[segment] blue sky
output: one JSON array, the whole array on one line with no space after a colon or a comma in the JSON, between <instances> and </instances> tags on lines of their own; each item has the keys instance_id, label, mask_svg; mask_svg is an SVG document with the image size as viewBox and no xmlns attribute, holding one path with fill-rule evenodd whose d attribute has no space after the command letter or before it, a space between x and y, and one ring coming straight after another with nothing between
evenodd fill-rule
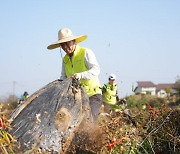
<instances>
[{"instance_id":1,"label":"blue sky","mask_svg":"<svg viewBox=\"0 0 180 154\"><path fill-rule=\"evenodd\" d=\"M161 83L174 83L180 72L180 0L126 0L96 0L86 1L80 0L72 1L68 0L64 1L56 0L34 0L28 1L22 0L12 1L14 0L1 1L0 10L0 17L1 21L0 32L0 97L6 97L15 90L15 94L19 96L26 90L31 94L51 82L59 78L61 70L61 64L62 60L61 55L58 49L50 51L46 47L57 40L57 34L59 29L66 27L70 28L75 35L79 35L88 34L88 39L78 45L93 49L101 68L100 81L102 85L107 82L108 74L113 73L117 75L117 81L119 88L119 96L122 97L132 94L131 89L132 84L136 85L136 81L151 81L156 84Z\"/></svg>"}]
</instances>

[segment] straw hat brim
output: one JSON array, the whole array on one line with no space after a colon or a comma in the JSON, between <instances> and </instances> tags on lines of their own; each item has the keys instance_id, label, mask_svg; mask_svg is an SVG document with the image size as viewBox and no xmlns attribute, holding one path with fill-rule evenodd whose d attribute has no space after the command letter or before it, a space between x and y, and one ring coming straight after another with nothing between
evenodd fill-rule
<instances>
[{"instance_id":1,"label":"straw hat brim","mask_svg":"<svg viewBox=\"0 0 180 154\"><path fill-rule=\"evenodd\" d=\"M60 47L60 44L66 42L70 41L75 40L76 43L79 43L83 41L87 38L87 35L83 35L79 36L73 36L67 37L57 41L58 42L53 43L46 48L50 50L53 49Z\"/></svg>"}]
</instances>

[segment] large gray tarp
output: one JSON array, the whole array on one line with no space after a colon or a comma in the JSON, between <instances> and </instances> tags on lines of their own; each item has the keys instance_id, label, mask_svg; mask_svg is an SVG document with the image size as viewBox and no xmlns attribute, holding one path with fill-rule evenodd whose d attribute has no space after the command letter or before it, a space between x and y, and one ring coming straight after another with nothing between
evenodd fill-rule
<instances>
[{"instance_id":1,"label":"large gray tarp","mask_svg":"<svg viewBox=\"0 0 180 154\"><path fill-rule=\"evenodd\" d=\"M60 153L64 153L67 149L73 137L75 132L82 121L85 117L88 118L90 117L90 113L89 100L87 95L83 88L80 87L79 82L70 78L68 78L63 81L56 80L42 88L29 97L27 101L20 105L18 107L12 114L9 120L13 128L10 132L16 139L18 143L20 143L21 148L25 150L30 149L34 147L38 147L50 151L56 151Z\"/></svg>"}]
</instances>

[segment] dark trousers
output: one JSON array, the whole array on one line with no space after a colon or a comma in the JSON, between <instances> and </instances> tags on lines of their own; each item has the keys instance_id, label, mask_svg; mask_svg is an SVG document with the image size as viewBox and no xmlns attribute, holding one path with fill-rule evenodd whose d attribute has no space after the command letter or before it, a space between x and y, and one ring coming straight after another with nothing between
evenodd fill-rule
<instances>
[{"instance_id":1,"label":"dark trousers","mask_svg":"<svg viewBox=\"0 0 180 154\"><path fill-rule=\"evenodd\" d=\"M94 95L90 97L89 96L89 101L91 109L92 116L94 121L98 121L97 120L99 113L102 103L102 95L101 94L98 94Z\"/></svg>"},{"instance_id":2,"label":"dark trousers","mask_svg":"<svg viewBox=\"0 0 180 154\"><path fill-rule=\"evenodd\" d=\"M104 108L104 112L109 113L111 113L112 109L114 106L115 105L106 104L108 103L103 102Z\"/></svg>"}]
</instances>

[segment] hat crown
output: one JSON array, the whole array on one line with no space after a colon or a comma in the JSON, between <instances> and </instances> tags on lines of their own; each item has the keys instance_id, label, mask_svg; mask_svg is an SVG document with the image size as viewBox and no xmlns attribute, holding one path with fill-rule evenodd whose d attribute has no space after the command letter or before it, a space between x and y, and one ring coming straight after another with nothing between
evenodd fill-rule
<instances>
[{"instance_id":1,"label":"hat crown","mask_svg":"<svg viewBox=\"0 0 180 154\"><path fill-rule=\"evenodd\" d=\"M52 49L54 49L60 47L60 44L63 43L68 42L74 40L75 40L76 45L77 44L83 41L87 38L87 35L83 35L77 36L73 35L71 30L68 28L62 28L64 29L60 29L58 33L58 41L55 42L48 46L47 48L51 50Z\"/></svg>"},{"instance_id":2,"label":"hat crown","mask_svg":"<svg viewBox=\"0 0 180 154\"><path fill-rule=\"evenodd\" d=\"M68 28L64 28L60 30L59 30L58 34L58 38L59 40L67 38L73 36L72 31Z\"/></svg>"}]
</instances>

